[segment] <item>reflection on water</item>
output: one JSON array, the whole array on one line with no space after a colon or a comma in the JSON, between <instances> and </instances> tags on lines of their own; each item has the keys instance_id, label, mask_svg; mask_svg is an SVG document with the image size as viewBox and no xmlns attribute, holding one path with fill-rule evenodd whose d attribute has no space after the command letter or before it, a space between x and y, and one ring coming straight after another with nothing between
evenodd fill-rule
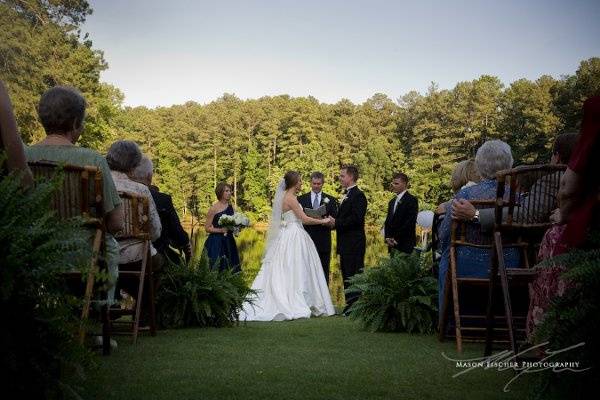
<instances>
[{"instance_id":1,"label":"reflection on water","mask_svg":"<svg viewBox=\"0 0 600 400\"><path fill-rule=\"evenodd\" d=\"M236 240L240 255L242 268L245 278L250 286L260 268L260 262L264 248L266 231L253 228L247 228L242 231ZM339 260L335 253L336 236L334 232L332 236L333 244L332 258L330 269L330 291L333 302L337 306L343 306L343 287L341 273L339 266ZM378 230L367 231L367 249L365 261L366 268L373 266L381 256L387 256L387 249ZM194 232L194 251L196 256L200 256L207 234L202 230L198 232Z\"/></svg>"}]
</instances>

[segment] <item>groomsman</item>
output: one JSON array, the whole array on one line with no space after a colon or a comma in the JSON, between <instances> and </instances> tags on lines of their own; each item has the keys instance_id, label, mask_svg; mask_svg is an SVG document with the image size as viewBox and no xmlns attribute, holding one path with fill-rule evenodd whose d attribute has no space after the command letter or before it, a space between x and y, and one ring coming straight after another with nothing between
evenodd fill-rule
<instances>
[{"instance_id":1,"label":"groomsman","mask_svg":"<svg viewBox=\"0 0 600 400\"><path fill-rule=\"evenodd\" d=\"M344 190L344 196L339 206L337 217L332 223L337 232L337 252L340 256L340 265L344 282L344 289L348 287L347 280L364 269L364 262L366 247L365 222L365 216L367 208L367 200L365 194L357 187L357 181L359 177L358 168L352 165L348 165L341 168L340 175L340 182ZM349 308L357 299L356 295L350 295L345 294L346 306L343 313L346 314Z\"/></svg>"},{"instance_id":2,"label":"groomsman","mask_svg":"<svg viewBox=\"0 0 600 400\"><path fill-rule=\"evenodd\" d=\"M394 250L410 254L413 250L416 244L416 222L418 211L418 200L411 194L407 191L409 178L405 173L396 173L393 177L391 188L395 195L390 201L388 205L388 209L384 227L384 237L390 253Z\"/></svg>"},{"instance_id":3,"label":"groomsman","mask_svg":"<svg viewBox=\"0 0 600 400\"><path fill-rule=\"evenodd\" d=\"M311 175L311 191L298 197L299 202L303 208L308 208L317 209L322 205L326 205L326 215L336 217L338 205L336 199L322 191L324 180L324 175L320 172L313 172ZM327 284L329 284L329 277L331 253L331 227L323 225L304 225L305 229L313 241L319 255Z\"/></svg>"}]
</instances>

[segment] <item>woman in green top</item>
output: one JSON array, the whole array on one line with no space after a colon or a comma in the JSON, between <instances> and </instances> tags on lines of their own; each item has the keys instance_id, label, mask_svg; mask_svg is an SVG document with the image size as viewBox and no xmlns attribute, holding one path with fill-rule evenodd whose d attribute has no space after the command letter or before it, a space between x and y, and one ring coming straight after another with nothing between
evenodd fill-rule
<instances>
[{"instance_id":1,"label":"woman in green top","mask_svg":"<svg viewBox=\"0 0 600 400\"><path fill-rule=\"evenodd\" d=\"M85 100L78 90L71 87L57 86L50 89L43 94L38 105L38 115L47 135L45 139L27 148L26 155L28 161L39 161L44 160L80 166L95 166L99 168L102 174L103 182L103 206L105 214L107 263L111 280L111 289L108 294L109 303L113 301L115 284L118 276L118 265L119 247L113 235L123 228L123 213L120 199L105 158L96 151L74 145L83 131L86 104Z\"/></svg>"}]
</instances>

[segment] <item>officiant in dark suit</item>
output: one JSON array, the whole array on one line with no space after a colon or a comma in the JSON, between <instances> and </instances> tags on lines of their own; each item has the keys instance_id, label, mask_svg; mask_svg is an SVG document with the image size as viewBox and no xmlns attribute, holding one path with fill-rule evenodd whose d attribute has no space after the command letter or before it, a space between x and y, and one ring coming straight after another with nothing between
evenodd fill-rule
<instances>
[{"instance_id":1,"label":"officiant in dark suit","mask_svg":"<svg viewBox=\"0 0 600 400\"><path fill-rule=\"evenodd\" d=\"M324 175L320 172L313 172L311 175L311 191L298 197L299 202L303 208L318 209L323 205L325 208L325 216L329 216L336 217L338 205L336 199L322 191L324 180ZM305 229L313 241L319 255L327 284L329 284L329 275L331 255L331 227L323 225L304 225Z\"/></svg>"},{"instance_id":2,"label":"officiant in dark suit","mask_svg":"<svg viewBox=\"0 0 600 400\"><path fill-rule=\"evenodd\" d=\"M416 244L416 222L418 211L418 199L408 192L408 176L403 173L396 173L393 177L391 188L395 195L390 201L388 205L388 209L384 227L384 237L390 253L394 250L411 254Z\"/></svg>"}]
</instances>

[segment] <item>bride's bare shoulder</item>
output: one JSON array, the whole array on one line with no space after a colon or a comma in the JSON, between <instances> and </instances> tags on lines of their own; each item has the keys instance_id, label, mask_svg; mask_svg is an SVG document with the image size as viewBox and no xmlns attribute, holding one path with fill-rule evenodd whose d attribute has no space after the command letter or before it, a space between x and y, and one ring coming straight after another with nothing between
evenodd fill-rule
<instances>
[{"instance_id":1,"label":"bride's bare shoulder","mask_svg":"<svg viewBox=\"0 0 600 400\"><path fill-rule=\"evenodd\" d=\"M282 208L282 212L286 212L293 209L298 202L296 197L292 194L286 193L283 199Z\"/></svg>"}]
</instances>

